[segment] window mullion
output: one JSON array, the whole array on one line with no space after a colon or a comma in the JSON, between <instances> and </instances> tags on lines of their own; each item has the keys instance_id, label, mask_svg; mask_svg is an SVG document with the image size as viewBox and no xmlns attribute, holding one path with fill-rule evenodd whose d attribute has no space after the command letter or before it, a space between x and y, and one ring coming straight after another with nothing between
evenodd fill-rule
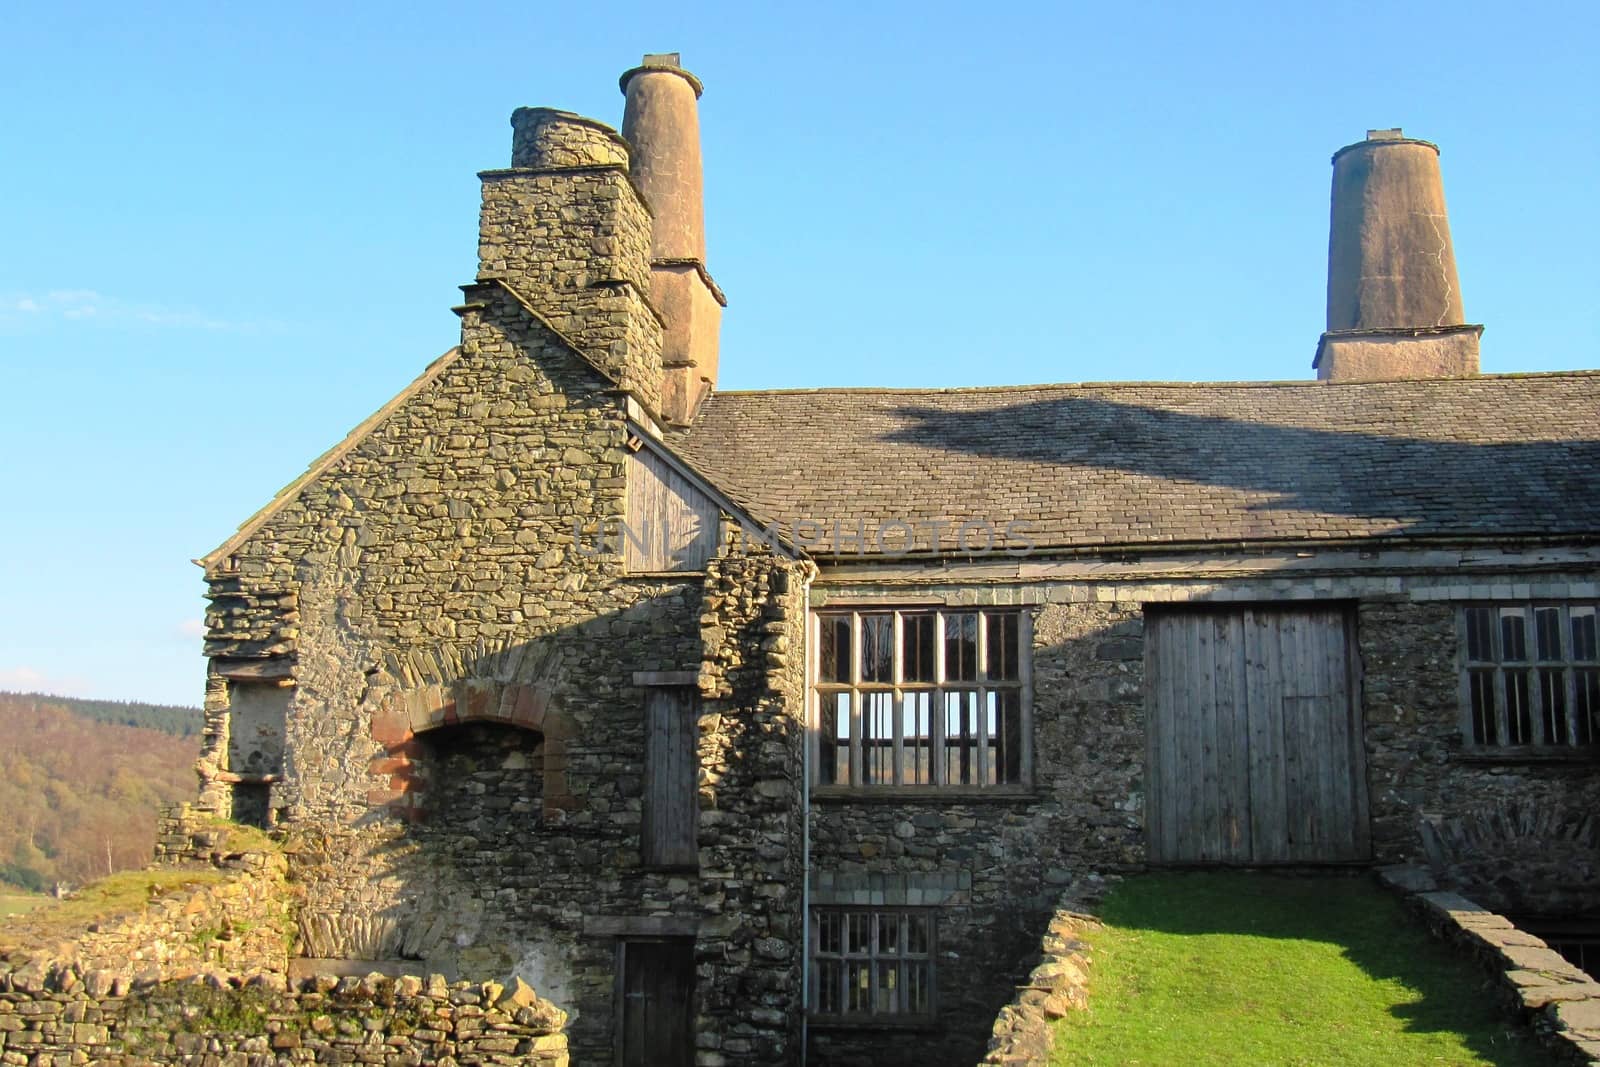
<instances>
[{"instance_id":1,"label":"window mullion","mask_svg":"<svg viewBox=\"0 0 1600 1067\"><path fill-rule=\"evenodd\" d=\"M861 613L851 612L851 632L850 667L851 685L849 740L851 752L851 786L861 786L864 780L862 733L864 712L861 685L861 654L862 650L861 627Z\"/></svg>"},{"instance_id":2,"label":"window mullion","mask_svg":"<svg viewBox=\"0 0 1600 1067\"><path fill-rule=\"evenodd\" d=\"M979 612L977 616L976 652L977 658L975 676L977 682L976 707L975 712L977 720L977 754L976 785L985 786L990 783L989 765L990 761L988 725L988 705L989 689L987 683L987 613Z\"/></svg>"},{"instance_id":3,"label":"window mullion","mask_svg":"<svg viewBox=\"0 0 1600 1067\"><path fill-rule=\"evenodd\" d=\"M896 611L893 616L892 638L893 646L891 655L893 692L891 698L892 734L893 738L892 777L895 785L902 785L907 780L904 769L903 692L902 685L904 668L902 659L904 622L902 612Z\"/></svg>"},{"instance_id":4,"label":"window mullion","mask_svg":"<svg viewBox=\"0 0 1600 1067\"><path fill-rule=\"evenodd\" d=\"M1033 752L1032 705L1033 701L1031 652L1032 636L1032 614L1024 609L1017 616L1017 675L1020 683L1018 732L1020 739L1020 784L1031 786L1033 781Z\"/></svg>"},{"instance_id":5,"label":"window mullion","mask_svg":"<svg viewBox=\"0 0 1600 1067\"><path fill-rule=\"evenodd\" d=\"M944 615L943 611L935 611L934 616L934 686L931 696L930 724L932 773L931 778L934 785L947 785L945 766L945 713L944 702L945 660Z\"/></svg>"},{"instance_id":6,"label":"window mullion","mask_svg":"<svg viewBox=\"0 0 1600 1067\"><path fill-rule=\"evenodd\" d=\"M1543 677L1544 671L1539 654L1540 629L1538 611L1531 602L1527 607L1528 624L1531 639L1528 651L1531 668L1528 679L1529 699L1529 714L1531 734L1530 742L1535 746L1549 744L1552 739L1546 734L1544 717L1545 709Z\"/></svg>"}]
</instances>

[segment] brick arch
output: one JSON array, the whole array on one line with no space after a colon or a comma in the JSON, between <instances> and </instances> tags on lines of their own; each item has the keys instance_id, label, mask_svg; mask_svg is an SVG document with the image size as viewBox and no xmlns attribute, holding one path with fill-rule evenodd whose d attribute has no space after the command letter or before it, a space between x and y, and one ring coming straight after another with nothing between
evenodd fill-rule
<instances>
[{"instance_id":1,"label":"brick arch","mask_svg":"<svg viewBox=\"0 0 1600 1067\"><path fill-rule=\"evenodd\" d=\"M419 737L440 729L475 722L504 725L543 735L545 764L542 805L546 819L557 819L577 806L567 784L568 742L572 735L571 721L546 685L503 684L489 679L466 679L447 686L431 685L390 694L372 711L371 735L384 749L372 762L368 773L386 780L384 785L370 788L366 799L371 806L384 808L411 821L420 816L423 785L417 762L426 752Z\"/></svg>"}]
</instances>

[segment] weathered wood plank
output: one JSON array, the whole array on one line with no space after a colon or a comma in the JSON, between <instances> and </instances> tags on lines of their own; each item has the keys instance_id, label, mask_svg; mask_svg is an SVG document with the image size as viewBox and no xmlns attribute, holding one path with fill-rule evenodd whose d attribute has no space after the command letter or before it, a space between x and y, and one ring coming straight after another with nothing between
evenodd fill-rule
<instances>
[{"instance_id":1,"label":"weathered wood plank","mask_svg":"<svg viewBox=\"0 0 1600 1067\"><path fill-rule=\"evenodd\" d=\"M633 572L704 570L715 549L720 513L716 502L670 467L665 461L647 448L628 456L626 527L621 533L626 568Z\"/></svg>"},{"instance_id":2,"label":"weathered wood plank","mask_svg":"<svg viewBox=\"0 0 1600 1067\"><path fill-rule=\"evenodd\" d=\"M692 689L652 688L646 692L646 760L641 818L642 860L648 866L695 867L698 859L697 727Z\"/></svg>"}]
</instances>

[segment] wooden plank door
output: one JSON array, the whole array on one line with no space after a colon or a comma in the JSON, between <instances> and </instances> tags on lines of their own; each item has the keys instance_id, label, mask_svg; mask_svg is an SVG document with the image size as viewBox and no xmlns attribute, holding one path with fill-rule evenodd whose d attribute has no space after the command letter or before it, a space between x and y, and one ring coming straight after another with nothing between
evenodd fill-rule
<instances>
[{"instance_id":1,"label":"wooden plank door","mask_svg":"<svg viewBox=\"0 0 1600 1067\"><path fill-rule=\"evenodd\" d=\"M1249 609L1152 613L1147 620L1148 825L1150 857L1157 862L1263 864L1336 862L1368 858L1369 836L1365 775L1359 712L1355 705L1347 613L1329 608Z\"/></svg>"},{"instance_id":2,"label":"wooden plank door","mask_svg":"<svg viewBox=\"0 0 1600 1067\"><path fill-rule=\"evenodd\" d=\"M684 687L647 688L645 724L646 732L645 771L641 818L641 859L646 865L660 867L696 867L698 860L697 840L699 811L698 792L697 703L694 690Z\"/></svg>"},{"instance_id":3,"label":"wooden plank door","mask_svg":"<svg viewBox=\"0 0 1600 1067\"><path fill-rule=\"evenodd\" d=\"M620 962L617 1064L621 1067L691 1067L694 1060L693 1007L694 969L693 942L687 938L667 940L633 940L621 942Z\"/></svg>"}]
</instances>

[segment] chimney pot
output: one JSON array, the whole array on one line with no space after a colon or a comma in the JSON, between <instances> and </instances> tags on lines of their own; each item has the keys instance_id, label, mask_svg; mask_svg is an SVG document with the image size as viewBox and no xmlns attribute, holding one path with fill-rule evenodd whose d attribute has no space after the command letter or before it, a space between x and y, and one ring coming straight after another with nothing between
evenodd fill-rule
<instances>
[{"instance_id":1,"label":"chimney pot","mask_svg":"<svg viewBox=\"0 0 1600 1067\"><path fill-rule=\"evenodd\" d=\"M1365 140L1341 148L1333 157L1327 293L1327 326L1314 365L1321 379L1436 377L1478 373L1478 326L1466 324L1449 228L1436 144L1405 136L1401 128L1369 129Z\"/></svg>"},{"instance_id":2,"label":"chimney pot","mask_svg":"<svg viewBox=\"0 0 1600 1067\"><path fill-rule=\"evenodd\" d=\"M678 53L646 54L641 65L623 74L620 82L626 101L621 134L631 147L630 172L653 212L651 250L651 301L665 324L662 349L662 413L670 423L687 424L715 383L722 294L706 271L702 173L697 99L703 90L698 78L681 67Z\"/></svg>"}]
</instances>

